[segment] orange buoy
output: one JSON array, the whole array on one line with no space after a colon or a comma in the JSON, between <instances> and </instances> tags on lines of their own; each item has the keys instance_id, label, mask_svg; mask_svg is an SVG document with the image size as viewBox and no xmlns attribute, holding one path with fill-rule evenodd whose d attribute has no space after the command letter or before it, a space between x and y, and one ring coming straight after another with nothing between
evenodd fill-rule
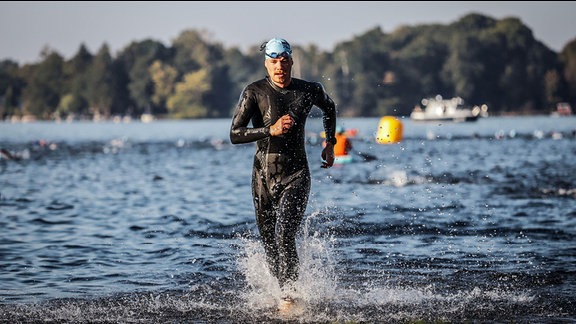
<instances>
[{"instance_id":1,"label":"orange buoy","mask_svg":"<svg viewBox=\"0 0 576 324\"><path fill-rule=\"evenodd\" d=\"M376 137L376 142L382 144L388 144L397 143L402 140L403 132L403 126L400 120L394 117L390 116L383 116L380 120Z\"/></svg>"}]
</instances>

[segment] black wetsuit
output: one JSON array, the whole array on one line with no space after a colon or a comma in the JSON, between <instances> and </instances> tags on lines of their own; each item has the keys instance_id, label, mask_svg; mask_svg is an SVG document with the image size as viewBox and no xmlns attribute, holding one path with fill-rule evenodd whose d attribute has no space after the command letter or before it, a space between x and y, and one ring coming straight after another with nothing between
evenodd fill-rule
<instances>
[{"instance_id":1,"label":"black wetsuit","mask_svg":"<svg viewBox=\"0 0 576 324\"><path fill-rule=\"evenodd\" d=\"M323 111L323 124L328 138L334 138L336 119L336 111L334 102L326 93L321 84L293 78L288 87L280 88L274 84L266 77L247 86L242 93L234 114L230 132L230 139L233 144L247 143L257 141L254 159L252 181L252 191L257 223L263 242L269 267L282 287L286 282L297 280L299 260L296 249L295 236L305 212L309 196L311 181L305 146L305 124L312 107L316 106ZM290 114L295 123L288 133L277 136L270 136L270 127L284 114ZM253 127L247 127L251 121Z\"/></svg>"}]
</instances>

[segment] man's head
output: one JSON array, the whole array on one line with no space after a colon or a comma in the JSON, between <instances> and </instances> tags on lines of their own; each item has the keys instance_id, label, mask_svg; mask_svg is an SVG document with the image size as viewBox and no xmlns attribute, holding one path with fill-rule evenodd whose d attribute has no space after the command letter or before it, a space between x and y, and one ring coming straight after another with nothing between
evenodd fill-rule
<instances>
[{"instance_id":1,"label":"man's head","mask_svg":"<svg viewBox=\"0 0 576 324\"><path fill-rule=\"evenodd\" d=\"M265 52L265 66L271 80L280 87L283 88L289 85L291 81L291 71L293 63L292 56L292 50L290 44L285 40L281 38L273 38L266 43L262 45L262 48Z\"/></svg>"},{"instance_id":2,"label":"man's head","mask_svg":"<svg viewBox=\"0 0 576 324\"><path fill-rule=\"evenodd\" d=\"M265 59L272 58L276 58L283 57L290 58L292 55L292 50L290 45L285 39L279 38L273 38L267 42L262 46L265 51Z\"/></svg>"}]
</instances>

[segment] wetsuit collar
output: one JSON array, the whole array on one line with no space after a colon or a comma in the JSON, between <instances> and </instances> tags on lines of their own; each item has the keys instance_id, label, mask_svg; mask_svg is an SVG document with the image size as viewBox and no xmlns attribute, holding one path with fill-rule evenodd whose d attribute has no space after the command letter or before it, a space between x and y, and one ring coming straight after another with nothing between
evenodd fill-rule
<instances>
[{"instance_id":1,"label":"wetsuit collar","mask_svg":"<svg viewBox=\"0 0 576 324\"><path fill-rule=\"evenodd\" d=\"M275 90L279 92L284 93L288 91L290 89L293 82L293 78L291 78L291 82L290 83L287 87L283 88L282 88L277 85L271 80L269 76L267 76L265 77L268 82L273 88Z\"/></svg>"}]
</instances>

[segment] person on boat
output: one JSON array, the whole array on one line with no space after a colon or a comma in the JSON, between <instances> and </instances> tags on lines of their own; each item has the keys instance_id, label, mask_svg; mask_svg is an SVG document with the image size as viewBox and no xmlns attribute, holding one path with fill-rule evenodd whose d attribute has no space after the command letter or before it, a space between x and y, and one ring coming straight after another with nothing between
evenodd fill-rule
<instances>
[{"instance_id":1,"label":"person on boat","mask_svg":"<svg viewBox=\"0 0 576 324\"><path fill-rule=\"evenodd\" d=\"M257 225L263 243L268 267L285 293L289 293L292 283L298 279L299 259L296 247L296 235L307 207L311 185L311 176L305 148L305 126L306 120L313 106L320 108L323 113L323 124L328 143L321 152L322 168L331 168L334 162L334 145L338 143L335 136L336 120L336 107L334 102L325 91L321 83L292 78L293 59L291 45L283 38L273 38L260 47L265 52L264 65L267 71L267 76L248 85L243 89L234 111L230 131L230 139L233 145L256 142L251 185Z\"/></svg>"}]
</instances>

